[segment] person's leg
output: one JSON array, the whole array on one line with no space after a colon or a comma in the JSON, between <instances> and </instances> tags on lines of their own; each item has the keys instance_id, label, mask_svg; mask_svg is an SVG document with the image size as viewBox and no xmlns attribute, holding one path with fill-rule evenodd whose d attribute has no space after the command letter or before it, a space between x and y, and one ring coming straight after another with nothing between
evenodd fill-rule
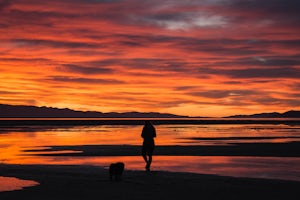
<instances>
[{"instance_id":1,"label":"person's leg","mask_svg":"<svg viewBox=\"0 0 300 200\"><path fill-rule=\"evenodd\" d=\"M147 171L150 171L150 169L152 161L152 155L154 150L154 146L153 146L149 147L149 148L147 152L148 158L147 166L146 167Z\"/></svg>"},{"instance_id":2,"label":"person's leg","mask_svg":"<svg viewBox=\"0 0 300 200\"><path fill-rule=\"evenodd\" d=\"M146 168L147 171L150 171L150 167L152 162L152 154L147 154L148 158L148 160L145 168Z\"/></svg>"},{"instance_id":3,"label":"person's leg","mask_svg":"<svg viewBox=\"0 0 300 200\"><path fill-rule=\"evenodd\" d=\"M149 171L149 159L147 155L147 151L144 149L143 148L142 155L142 156L146 164L145 168L146 168L147 171Z\"/></svg>"},{"instance_id":4,"label":"person's leg","mask_svg":"<svg viewBox=\"0 0 300 200\"><path fill-rule=\"evenodd\" d=\"M142 149L142 156L145 162L148 163L147 154L146 148L143 146Z\"/></svg>"},{"instance_id":5,"label":"person's leg","mask_svg":"<svg viewBox=\"0 0 300 200\"><path fill-rule=\"evenodd\" d=\"M149 154L148 157L148 162L149 168L150 168L152 161L152 154Z\"/></svg>"},{"instance_id":6,"label":"person's leg","mask_svg":"<svg viewBox=\"0 0 300 200\"><path fill-rule=\"evenodd\" d=\"M150 171L150 167L149 160L148 161L146 164L145 169L148 171Z\"/></svg>"},{"instance_id":7,"label":"person's leg","mask_svg":"<svg viewBox=\"0 0 300 200\"><path fill-rule=\"evenodd\" d=\"M143 152L142 156L145 162L148 163L147 155L144 153Z\"/></svg>"}]
</instances>

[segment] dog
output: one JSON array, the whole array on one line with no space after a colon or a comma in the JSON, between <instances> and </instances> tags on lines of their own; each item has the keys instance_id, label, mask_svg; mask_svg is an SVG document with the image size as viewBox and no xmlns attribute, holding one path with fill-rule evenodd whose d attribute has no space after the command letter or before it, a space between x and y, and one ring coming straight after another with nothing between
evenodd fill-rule
<instances>
[{"instance_id":1,"label":"dog","mask_svg":"<svg viewBox=\"0 0 300 200\"><path fill-rule=\"evenodd\" d=\"M109 169L110 180L112 181L113 180L120 181L125 167L125 164L122 162L118 162L110 164Z\"/></svg>"}]
</instances>

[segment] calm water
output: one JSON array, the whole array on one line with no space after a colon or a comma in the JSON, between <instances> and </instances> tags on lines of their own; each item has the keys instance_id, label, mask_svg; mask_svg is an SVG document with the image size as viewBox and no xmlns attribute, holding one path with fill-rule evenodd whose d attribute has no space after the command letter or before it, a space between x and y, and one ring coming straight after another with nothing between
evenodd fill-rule
<instances>
[{"instance_id":1,"label":"calm water","mask_svg":"<svg viewBox=\"0 0 300 200\"><path fill-rule=\"evenodd\" d=\"M33 149L44 149L45 147L70 145L74 146L79 145L141 145L142 141L140 136L142 125L86 125L78 126L28 125L8 126L2 125L0 128L0 163L23 164L67 164L94 165L107 167L111 162L120 161L125 162L126 169L139 170L144 170L144 163L141 156L36 156L29 152L24 152L24 150ZM278 143L283 143L295 141L300 141L300 124L285 124L281 123L271 124L266 123L262 124L258 123L247 124L164 124L156 125L157 132L156 145L178 145L182 146L197 145L227 145L231 143L255 143L259 142ZM241 177L253 177L292 180L300 181L300 157L264 157L242 156L154 156L153 161L152 170L161 170L225 175ZM68 153L68 151L58 151L55 153Z\"/></svg>"},{"instance_id":2,"label":"calm water","mask_svg":"<svg viewBox=\"0 0 300 200\"><path fill-rule=\"evenodd\" d=\"M18 179L14 177L4 177L0 176L0 192L16 190L20 190L24 188L25 187L30 187L38 185L39 183L36 182L31 180L26 180Z\"/></svg>"}]
</instances>

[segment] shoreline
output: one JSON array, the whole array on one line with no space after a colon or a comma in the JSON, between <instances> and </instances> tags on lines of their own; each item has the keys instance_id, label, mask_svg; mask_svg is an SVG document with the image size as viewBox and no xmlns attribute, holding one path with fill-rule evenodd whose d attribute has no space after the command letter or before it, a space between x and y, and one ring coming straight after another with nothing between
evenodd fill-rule
<instances>
[{"instance_id":1,"label":"shoreline","mask_svg":"<svg viewBox=\"0 0 300 200\"><path fill-rule=\"evenodd\" d=\"M300 125L300 118L183 118L121 118L0 118L0 126L40 126L44 125L59 126L70 126L93 125L143 125L145 120L150 120L154 125L175 124L189 124L193 125L198 124L257 124L273 124Z\"/></svg>"},{"instance_id":2,"label":"shoreline","mask_svg":"<svg viewBox=\"0 0 300 200\"><path fill-rule=\"evenodd\" d=\"M300 182L268 179L248 178L236 178L225 176L176 172L156 171L147 172L141 171L125 170L122 177L121 181L110 181L107 169L102 167L90 166L66 165L22 165L0 164L0 176L12 176L22 179L38 181L39 185L31 187L27 187L21 190L6 192L0 192L0 196L1 200L11 200L24 198L37 199L92 199L96 198L105 199L165 199L201 198L210 199L252 199L256 198L261 199L265 198L274 200L284 199L296 199L300 194Z\"/></svg>"},{"instance_id":3,"label":"shoreline","mask_svg":"<svg viewBox=\"0 0 300 200\"><path fill-rule=\"evenodd\" d=\"M185 146L177 145L157 145L155 148L154 156L163 156L161 155L170 156L255 156L270 157L268 156L277 157L300 157L300 141L293 141L295 142L279 143L270 143L266 142L254 143L230 143L227 145L189 145ZM23 153L38 156L136 156L140 155L140 145L66 145L62 146L56 145L58 146L38 146L38 149L29 149L23 150Z\"/></svg>"},{"instance_id":4,"label":"shoreline","mask_svg":"<svg viewBox=\"0 0 300 200\"><path fill-rule=\"evenodd\" d=\"M299 148L300 142L292 142L288 143L255 143L223 145L205 146L206 145L182 146L175 145L165 146L156 146L154 154L154 170L165 170L177 172L209 173L239 177L267 177L275 179L300 181L300 177L298 175L299 171L296 166L300 163L300 153ZM62 146L49 146L25 149L20 159L23 159L22 164L69 164L84 165L88 164L107 167L111 162L115 162L119 160L124 161L131 170L143 169L143 161L140 155L140 146L132 145L66 145ZM40 163L35 161L40 159Z\"/></svg>"}]
</instances>

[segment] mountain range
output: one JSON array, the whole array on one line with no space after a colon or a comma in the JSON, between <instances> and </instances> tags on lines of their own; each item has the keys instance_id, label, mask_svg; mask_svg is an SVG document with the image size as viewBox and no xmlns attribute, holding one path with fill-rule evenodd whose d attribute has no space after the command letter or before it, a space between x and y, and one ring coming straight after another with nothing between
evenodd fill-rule
<instances>
[{"instance_id":1,"label":"mountain range","mask_svg":"<svg viewBox=\"0 0 300 200\"><path fill-rule=\"evenodd\" d=\"M79 111L73 110L66 108L63 109L50 107L38 107L34 106L16 105L12 105L0 104L0 118L185 118L189 116L183 116L165 113L151 112L123 112L125 113L112 112L106 113L94 111Z\"/></svg>"},{"instance_id":2,"label":"mountain range","mask_svg":"<svg viewBox=\"0 0 300 200\"><path fill-rule=\"evenodd\" d=\"M188 118L189 116L169 114L170 113L146 112L126 112L122 113L114 112L110 112L106 113L94 111L79 111L73 110L66 108L63 109L50 107L43 107L20 105L12 105L0 104L0 118ZM274 112L270 113L264 113L248 115L236 115L225 117L223 118L300 118L300 111L291 110L283 113ZM195 118L194 116L189 118Z\"/></svg>"},{"instance_id":3,"label":"mountain range","mask_svg":"<svg viewBox=\"0 0 300 200\"><path fill-rule=\"evenodd\" d=\"M300 118L300 111L297 111L292 110L282 113L275 112L269 113L263 113L248 115L238 115L228 116L228 118Z\"/></svg>"}]
</instances>

